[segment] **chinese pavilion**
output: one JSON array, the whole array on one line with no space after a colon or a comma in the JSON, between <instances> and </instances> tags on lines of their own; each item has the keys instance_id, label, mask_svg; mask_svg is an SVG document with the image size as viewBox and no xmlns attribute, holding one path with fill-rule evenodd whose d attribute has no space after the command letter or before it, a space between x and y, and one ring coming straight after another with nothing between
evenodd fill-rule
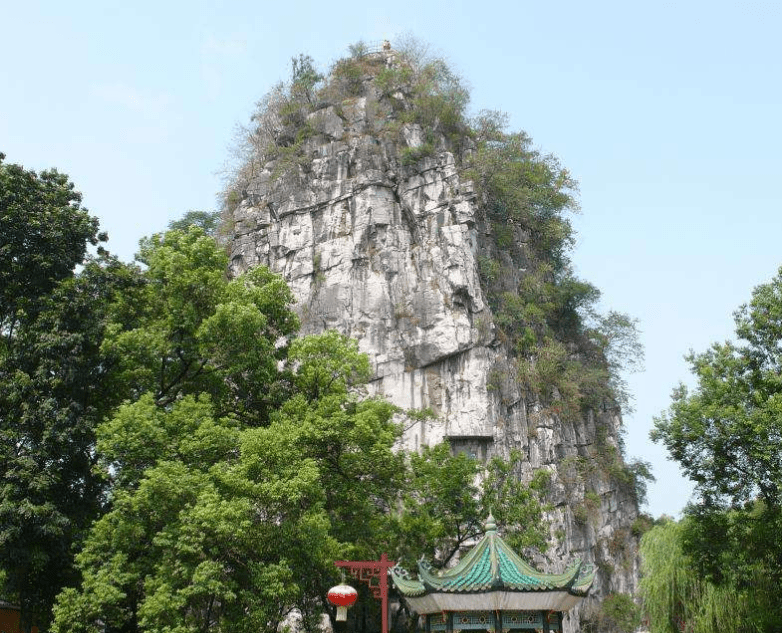
<instances>
[{"instance_id":1,"label":"chinese pavilion","mask_svg":"<svg viewBox=\"0 0 782 633\"><path fill-rule=\"evenodd\" d=\"M585 568L578 559L561 574L547 574L539 572L518 556L498 535L495 521L490 514L486 524L484 537L451 569L435 571L423 561L419 562L419 579L412 579L409 574L398 566L391 570L392 584L412 610L424 617L425 633L455 633L459 631L487 631L491 633L504 633L535 630L550 633L562 631L563 613L577 605L586 595L594 579L595 572L590 568Z\"/></svg>"}]
</instances>

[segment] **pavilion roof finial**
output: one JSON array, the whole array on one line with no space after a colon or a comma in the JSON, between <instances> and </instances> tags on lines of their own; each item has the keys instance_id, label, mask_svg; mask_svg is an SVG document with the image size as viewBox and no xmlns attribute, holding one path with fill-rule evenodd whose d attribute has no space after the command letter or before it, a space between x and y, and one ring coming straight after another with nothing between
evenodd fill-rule
<instances>
[{"instance_id":1,"label":"pavilion roof finial","mask_svg":"<svg viewBox=\"0 0 782 633\"><path fill-rule=\"evenodd\" d=\"M497 529L497 525L492 513L490 509L488 517L485 524L485 531L487 534L491 532L496 533Z\"/></svg>"}]
</instances>

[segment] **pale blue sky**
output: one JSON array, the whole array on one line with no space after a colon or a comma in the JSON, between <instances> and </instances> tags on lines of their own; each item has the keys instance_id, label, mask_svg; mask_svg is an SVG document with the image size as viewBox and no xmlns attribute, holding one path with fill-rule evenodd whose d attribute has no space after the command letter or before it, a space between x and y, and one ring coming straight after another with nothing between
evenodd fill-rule
<instances>
[{"instance_id":1,"label":"pale blue sky","mask_svg":"<svg viewBox=\"0 0 782 633\"><path fill-rule=\"evenodd\" d=\"M579 235L573 258L578 274L603 290L603 305L639 317L647 355L646 372L631 377L637 412L626 418L628 454L652 461L659 482L651 487L649 511L677 515L688 499L690 486L648 437L652 417L668 406L671 388L690 377L682 355L732 335L732 311L749 298L753 286L771 279L782 262L778 239L782 231L782 149L781 13L778 2L528 2L396 1L379 4L360 2L147 2L15 2L0 0L0 148L9 160L37 170L53 166L69 174L110 236L110 249L129 260L140 237L160 229L189 209L212 209L235 126L246 122L254 104L274 83L288 76L291 57L301 52L312 55L323 71L356 40L379 40L410 31L446 56L472 87L472 110L499 109L509 113L512 128L527 130L542 151L555 153L580 181L582 213L574 219Z\"/></svg>"}]
</instances>

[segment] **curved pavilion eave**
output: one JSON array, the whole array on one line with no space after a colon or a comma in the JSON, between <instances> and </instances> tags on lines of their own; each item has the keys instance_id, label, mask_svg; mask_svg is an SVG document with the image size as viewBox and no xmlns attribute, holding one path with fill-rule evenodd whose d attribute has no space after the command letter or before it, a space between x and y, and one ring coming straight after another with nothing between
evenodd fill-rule
<instances>
[{"instance_id":1,"label":"curved pavilion eave","mask_svg":"<svg viewBox=\"0 0 782 633\"><path fill-rule=\"evenodd\" d=\"M451 611L534 611L538 610L553 611L568 611L581 602L584 596L577 596L565 591L518 592L501 590L495 591L472 593L432 593L416 597L405 597L406 601L412 610L421 615Z\"/></svg>"},{"instance_id":2,"label":"curved pavilion eave","mask_svg":"<svg viewBox=\"0 0 782 633\"><path fill-rule=\"evenodd\" d=\"M425 617L427 633L434 632L452 633L467 629L480 629L502 633L519 629L540 628L545 631L561 631L563 614L577 605L586 595L594 579L595 572L582 566L578 559L561 574L548 574L537 571L517 554L498 536L494 519L490 514L484 537L451 569L435 571L423 562L419 563L419 578L414 579L405 571L397 567L391 570L392 583L411 610Z\"/></svg>"}]
</instances>

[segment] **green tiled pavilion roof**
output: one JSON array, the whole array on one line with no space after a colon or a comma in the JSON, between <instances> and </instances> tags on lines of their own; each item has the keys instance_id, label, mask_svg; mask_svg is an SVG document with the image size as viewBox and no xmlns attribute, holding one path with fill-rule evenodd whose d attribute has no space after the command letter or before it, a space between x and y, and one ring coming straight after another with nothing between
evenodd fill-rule
<instances>
[{"instance_id":1,"label":"green tiled pavilion roof","mask_svg":"<svg viewBox=\"0 0 782 633\"><path fill-rule=\"evenodd\" d=\"M576 560L563 574L548 574L539 572L516 554L497 533L494 519L490 515L487 522L485 536L451 569L435 571L423 561L419 562L419 580L414 580L405 572L397 568L392 571L392 580L397 590L405 597L415 597L430 593L473 593L500 590L522 592L553 591L565 591L574 595L585 595L594 580L594 573L583 569L580 560Z\"/></svg>"}]
</instances>

